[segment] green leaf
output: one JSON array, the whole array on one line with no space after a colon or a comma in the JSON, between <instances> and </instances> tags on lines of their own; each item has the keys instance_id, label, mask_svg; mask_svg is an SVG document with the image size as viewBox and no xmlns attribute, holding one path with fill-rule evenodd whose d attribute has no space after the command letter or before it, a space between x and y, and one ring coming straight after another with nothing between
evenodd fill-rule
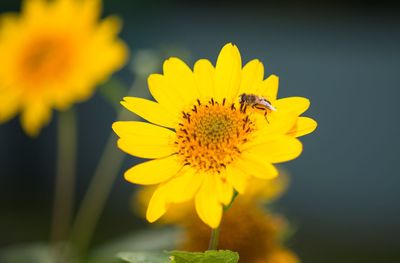
<instances>
[{"instance_id":1,"label":"green leaf","mask_svg":"<svg viewBox=\"0 0 400 263\"><path fill-rule=\"evenodd\" d=\"M211 250L203 253L199 252L174 251L168 252L171 256L171 263L237 263L239 260L239 255L237 252L233 252L228 250Z\"/></svg>"},{"instance_id":2,"label":"green leaf","mask_svg":"<svg viewBox=\"0 0 400 263\"><path fill-rule=\"evenodd\" d=\"M132 263L167 263L168 261L168 255L164 253L160 252L122 252L117 254L117 257L125 262Z\"/></svg>"}]
</instances>

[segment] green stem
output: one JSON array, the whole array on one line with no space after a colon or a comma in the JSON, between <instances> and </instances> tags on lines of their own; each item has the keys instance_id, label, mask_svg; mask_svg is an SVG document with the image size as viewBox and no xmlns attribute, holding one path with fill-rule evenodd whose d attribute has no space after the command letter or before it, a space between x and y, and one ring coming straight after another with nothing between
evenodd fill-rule
<instances>
[{"instance_id":1,"label":"green stem","mask_svg":"<svg viewBox=\"0 0 400 263\"><path fill-rule=\"evenodd\" d=\"M220 231L220 224L217 228L213 229L212 230L210 238L208 250L216 250L218 246L218 243ZM234 202L238 194L239 193L235 190L231 201L228 205L224 207L224 212L225 212L230 209Z\"/></svg>"},{"instance_id":2,"label":"green stem","mask_svg":"<svg viewBox=\"0 0 400 263\"><path fill-rule=\"evenodd\" d=\"M230 203L226 206L224 206L224 212L228 211L232 206L234 202L235 201L237 196L238 196L238 192L235 190L234 190L232 199Z\"/></svg>"},{"instance_id":3,"label":"green stem","mask_svg":"<svg viewBox=\"0 0 400 263\"><path fill-rule=\"evenodd\" d=\"M71 241L79 255L83 255L88 248L98 221L111 190L121 165L123 161L124 155L115 145L115 140L114 136L110 136L105 149L102 155L99 163L82 202L77 213L75 221L72 227L71 236Z\"/></svg>"},{"instance_id":4,"label":"green stem","mask_svg":"<svg viewBox=\"0 0 400 263\"><path fill-rule=\"evenodd\" d=\"M76 164L77 136L77 129L76 118L73 108L67 111L59 113L58 125L57 129L58 129L57 141L58 145L57 152L57 163L55 183L55 191L53 213L53 220L51 232L51 239L54 244L66 240L69 231L73 210L75 182Z\"/></svg>"},{"instance_id":5,"label":"green stem","mask_svg":"<svg viewBox=\"0 0 400 263\"><path fill-rule=\"evenodd\" d=\"M220 231L220 226L216 227L218 228L212 229L211 234L208 250L217 250L219 237Z\"/></svg>"}]
</instances>

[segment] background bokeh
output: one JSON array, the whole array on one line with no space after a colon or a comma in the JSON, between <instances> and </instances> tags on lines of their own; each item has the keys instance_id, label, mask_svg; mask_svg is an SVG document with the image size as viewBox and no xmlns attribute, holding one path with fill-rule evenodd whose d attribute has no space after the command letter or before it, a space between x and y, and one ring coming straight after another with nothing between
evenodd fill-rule
<instances>
[{"instance_id":1,"label":"background bokeh","mask_svg":"<svg viewBox=\"0 0 400 263\"><path fill-rule=\"evenodd\" d=\"M178 1L110 1L105 1L105 14L118 14L125 20L122 36L131 48L133 58L140 49L157 49L176 48L179 56L183 49L191 54L189 62L205 57L214 61L221 47L228 42L238 44L245 62L256 57L265 63L266 72L280 75L280 97L298 95L308 97L313 103L307 114L319 121L319 127L315 133L303 138L304 152L301 157L286 165L292 176L292 185L285 195L274 207L288 216L298 229L290 245L306 263L333 263L400 262L400 195L399 186L400 138L399 110L400 100L400 25L399 8L386 2L345 1L341 2L271 1L200 1L196 2ZM0 247L21 243L48 239L51 214L56 146L56 117L37 139L30 139L22 131L17 119L0 126ZM113 108L97 93L92 100L78 105L79 137L77 201L81 199L95 168L116 116ZM122 180L122 171L137 161L127 156L95 235L95 244L100 244L124 234L145 227L146 223L132 214L130 201L134 186ZM20 9L20 1L1 0L0 12ZM132 73L127 68L117 75L127 85L132 81ZM142 94L147 87L143 86L136 94Z\"/></svg>"}]
</instances>

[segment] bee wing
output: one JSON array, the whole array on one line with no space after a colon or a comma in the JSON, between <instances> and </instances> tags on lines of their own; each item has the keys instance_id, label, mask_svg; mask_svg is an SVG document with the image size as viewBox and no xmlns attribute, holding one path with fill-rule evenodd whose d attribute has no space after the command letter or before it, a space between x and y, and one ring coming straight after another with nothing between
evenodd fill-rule
<instances>
[{"instance_id":1,"label":"bee wing","mask_svg":"<svg viewBox=\"0 0 400 263\"><path fill-rule=\"evenodd\" d=\"M268 100L264 99L262 99L262 103L261 104L265 106L267 108L272 111L277 111L277 110Z\"/></svg>"},{"instance_id":2,"label":"bee wing","mask_svg":"<svg viewBox=\"0 0 400 263\"><path fill-rule=\"evenodd\" d=\"M273 111L277 111L277 109L271 104L269 104L268 108Z\"/></svg>"}]
</instances>

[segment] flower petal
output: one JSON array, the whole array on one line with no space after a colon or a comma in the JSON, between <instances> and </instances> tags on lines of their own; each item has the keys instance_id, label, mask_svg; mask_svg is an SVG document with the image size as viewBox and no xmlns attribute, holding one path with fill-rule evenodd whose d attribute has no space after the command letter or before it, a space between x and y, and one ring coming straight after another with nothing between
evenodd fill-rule
<instances>
[{"instance_id":1,"label":"flower petal","mask_svg":"<svg viewBox=\"0 0 400 263\"><path fill-rule=\"evenodd\" d=\"M246 189L248 185L249 177L244 171L237 167L233 165L229 165L226 170L227 178L228 181L234 188L237 191L241 194L244 194Z\"/></svg>"},{"instance_id":2,"label":"flower petal","mask_svg":"<svg viewBox=\"0 0 400 263\"><path fill-rule=\"evenodd\" d=\"M258 92L255 88L263 82L264 74L264 67L262 63L257 59L254 59L246 64L243 68L241 74L241 80L238 96L243 93L254 94L258 94Z\"/></svg>"},{"instance_id":3,"label":"flower petal","mask_svg":"<svg viewBox=\"0 0 400 263\"><path fill-rule=\"evenodd\" d=\"M140 98L132 97L124 97L124 101L121 101L121 104L126 108L132 112L145 119L150 122L166 127L173 128L176 126L178 119L173 116L166 111L161 105L155 102L148 100Z\"/></svg>"},{"instance_id":4,"label":"flower petal","mask_svg":"<svg viewBox=\"0 0 400 263\"><path fill-rule=\"evenodd\" d=\"M299 117L296 124L295 125L287 134L291 136L298 137L306 135L314 131L317 127L317 122L314 120L310 118L306 117Z\"/></svg>"},{"instance_id":5,"label":"flower petal","mask_svg":"<svg viewBox=\"0 0 400 263\"><path fill-rule=\"evenodd\" d=\"M149 123L132 121L121 121L113 123L112 128L121 139L118 140L118 147L125 152L131 155L143 158L160 158L168 156L176 152L174 145L174 141L176 137L175 132L165 128L155 125Z\"/></svg>"},{"instance_id":6,"label":"flower petal","mask_svg":"<svg viewBox=\"0 0 400 263\"><path fill-rule=\"evenodd\" d=\"M232 199L233 195L233 188L230 183L225 179L227 178L221 178L221 176L215 176L215 180L217 195L219 202L220 202L225 205L229 205Z\"/></svg>"},{"instance_id":7,"label":"flower petal","mask_svg":"<svg viewBox=\"0 0 400 263\"><path fill-rule=\"evenodd\" d=\"M38 19L43 19L43 16L46 16L45 13L50 11L48 9L47 11L46 1L38 0L32 0L28 1L24 1L22 7L22 9L25 15L26 15L26 19L31 18L29 19L34 19L33 21L37 20Z\"/></svg>"},{"instance_id":8,"label":"flower petal","mask_svg":"<svg viewBox=\"0 0 400 263\"><path fill-rule=\"evenodd\" d=\"M208 101L210 98L214 97L215 93L214 81L215 75L215 69L209 60L204 59L200 59L195 63L194 68L194 75L195 79L198 89L200 97L200 99L204 101Z\"/></svg>"},{"instance_id":9,"label":"flower petal","mask_svg":"<svg viewBox=\"0 0 400 263\"><path fill-rule=\"evenodd\" d=\"M20 104L20 96L19 92L13 90L7 89L5 91L1 90L0 93L0 123L6 122L7 121L16 115L18 110L19 110Z\"/></svg>"},{"instance_id":10,"label":"flower petal","mask_svg":"<svg viewBox=\"0 0 400 263\"><path fill-rule=\"evenodd\" d=\"M198 190L202 183L204 178L204 174L198 173L193 169L188 167L184 167L178 175L170 180L165 184L168 189L168 202L175 203L180 203L188 201L192 199Z\"/></svg>"},{"instance_id":11,"label":"flower petal","mask_svg":"<svg viewBox=\"0 0 400 263\"><path fill-rule=\"evenodd\" d=\"M270 112L266 117L268 120L267 124L264 119L259 119L258 122L262 124L259 125L259 129L253 133L253 136L258 137L267 137L274 134L285 134L291 130L295 125L299 117L293 112L278 111L276 112ZM253 143L250 140L249 144Z\"/></svg>"},{"instance_id":12,"label":"flower petal","mask_svg":"<svg viewBox=\"0 0 400 263\"><path fill-rule=\"evenodd\" d=\"M157 184L165 181L176 175L180 170L183 166L176 155L172 155L161 159L157 159L141 163L131 168L125 172L124 176L126 180L132 183L138 184L147 185Z\"/></svg>"},{"instance_id":13,"label":"flower petal","mask_svg":"<svg viewBox=\"0 0 400 263\"><path fill-rule=\"evenodd\" d=\"M261 82L257 89L256 93L259 94L267 99L272 103L274 104L275 100L276 102L278 92L279 80L278 76L274 75L270 75L268 78Z\"/></svg>"},{"instance_id":14,"label":"flower petal","mask_svg":"<svg viewBox=\"0 0 400 263\"><path fill-rule=\"evenodd\" d=\"M309 107L310 106L310 102L307 98L301 97L287 97L285 98L279 99L274 102L274 106L276 107L278 111L293 112L295 112L298 116L305 112Z\"/></svg>"},{"instance_id":15,"label":"flower petal","mask_svg":"<svg viewBox=\"0 0 400 263\"><path fill-rule=\"evenodd\" d=\"M167 204L166 202L168 191L164 184L158 186L156 190L154 192L149 202L149 203L146 214L146 219L151 223L155 222L157 220L167 212Z\"/></svg>"},{"instance_id":16,"label":"flower petal","mask_svg":"<svg viewBox=\"0 0 400 263\"><path fill-rule=\"evenodd\" d=\"M229 43L224 46L221 51L218 57L216 65L215 78L215 98L220 101L225 98L230 102L234 101L239 89L241 76L241 57L238 49L234 44Z\"/></svg>"},{"instance_id":17,"label":"flower petal","mask_svg":"<svg viewBox=\"0 0 400 263\"><path fill-rule=\"evenodd\" d=\"M184 109L184 102L174 91L174 87L170 87L169 83L164 75L156 74L151 74L148 79L148 84L150 92L156 101L161 104L163 108L174 116L179 116L180 112Z\"/></svg>"},{"instance_id":18,"label":"flower petal","mask_svg":"<svg viewBox=\"0 0 400 263\"><path fill-rule=\"evenodd\" d=\"M129 49L124 42L114 39L122 27L122 22L120 18L116 16L110 16L101 21L96 29L93 39L93 43L90 47L87 54L91 60L89 66L92 74L99 79L104 81L106 76L107 76L112 72L121 68L126 62L129 56ZM70 18L71 14L67 12L67 20L71 20ZM85 22L81 21L79 25L75 25L83 27ZM88 91L82 90L83 93L88 93ZM99 55L102 51L103 55Z\"/></svg>"},{"instance_id":19,"label":"flower petal","mask_svg":"<svg viewBox=\"0 0 400 263\"><path fill-rule=\"evenodd\" d=\"M285 135L273 135L275 136L263 137L256 137L255 141L245 150L254 157L258 156L259 160L266 162L273 163L279 163L284 162L295 159L301 154L302 150L302 146L301 142L297 139L291 136Z\"/></svg>"},{"instance_id":20,"label":"flower petal","mask_svg":"<svg viewBox=\"0 0 400 263\"><path fill-rule=\"evenodd\" d=\"M164 62L163 69L164 75L168 83L169 87L169 92L175 96L179 97L183 102L186 107L191 105L199 98L199 94L197 88L192 70L181 60L177 58L172 57Z\"/></svg>"},{"instance_id":21,"label":"flower petal","mask_svg":"<svg viewBox=\"0 0 400 263\"><path fill-rule=\"evenodd\" d=\"M31 102L26 105L22 112L21 122L22 126L25 131L29 136L34 137L38 135L43 126L47 125L51 118L52 114L50 107L44 102L40 101L34 101L36 102Z\"/></svg>"},{"instance_id":22,"label":"flower petal","mask_svg":"<svg viewBox=\"0 0 400 263\"><path fill-rule=\"evenodd\" d=\"M212 228L216 228L219 226L222 216L223 210L222 206L218 201L216 190L215 179L214 181L213 175L207 174L202 185L200 189L197 193L195 197L195 204L196 210L200 218L204 222Z\"/></svg>"},{"instance_id":23,"label":"flower petal","mask_svg":"<svg viewBox=\"0 0 400 263\"><path fill-rule=\"evenodd\" d=\"M241 158L236 163L237 166L248 174L257 178L264 179L271 179L277 176L279 174L278 173L277 169L273 165L263 158L265 156L254 154L256 153L252 152L247 151L242 153Z\"/></svg>"}]
</instances>

